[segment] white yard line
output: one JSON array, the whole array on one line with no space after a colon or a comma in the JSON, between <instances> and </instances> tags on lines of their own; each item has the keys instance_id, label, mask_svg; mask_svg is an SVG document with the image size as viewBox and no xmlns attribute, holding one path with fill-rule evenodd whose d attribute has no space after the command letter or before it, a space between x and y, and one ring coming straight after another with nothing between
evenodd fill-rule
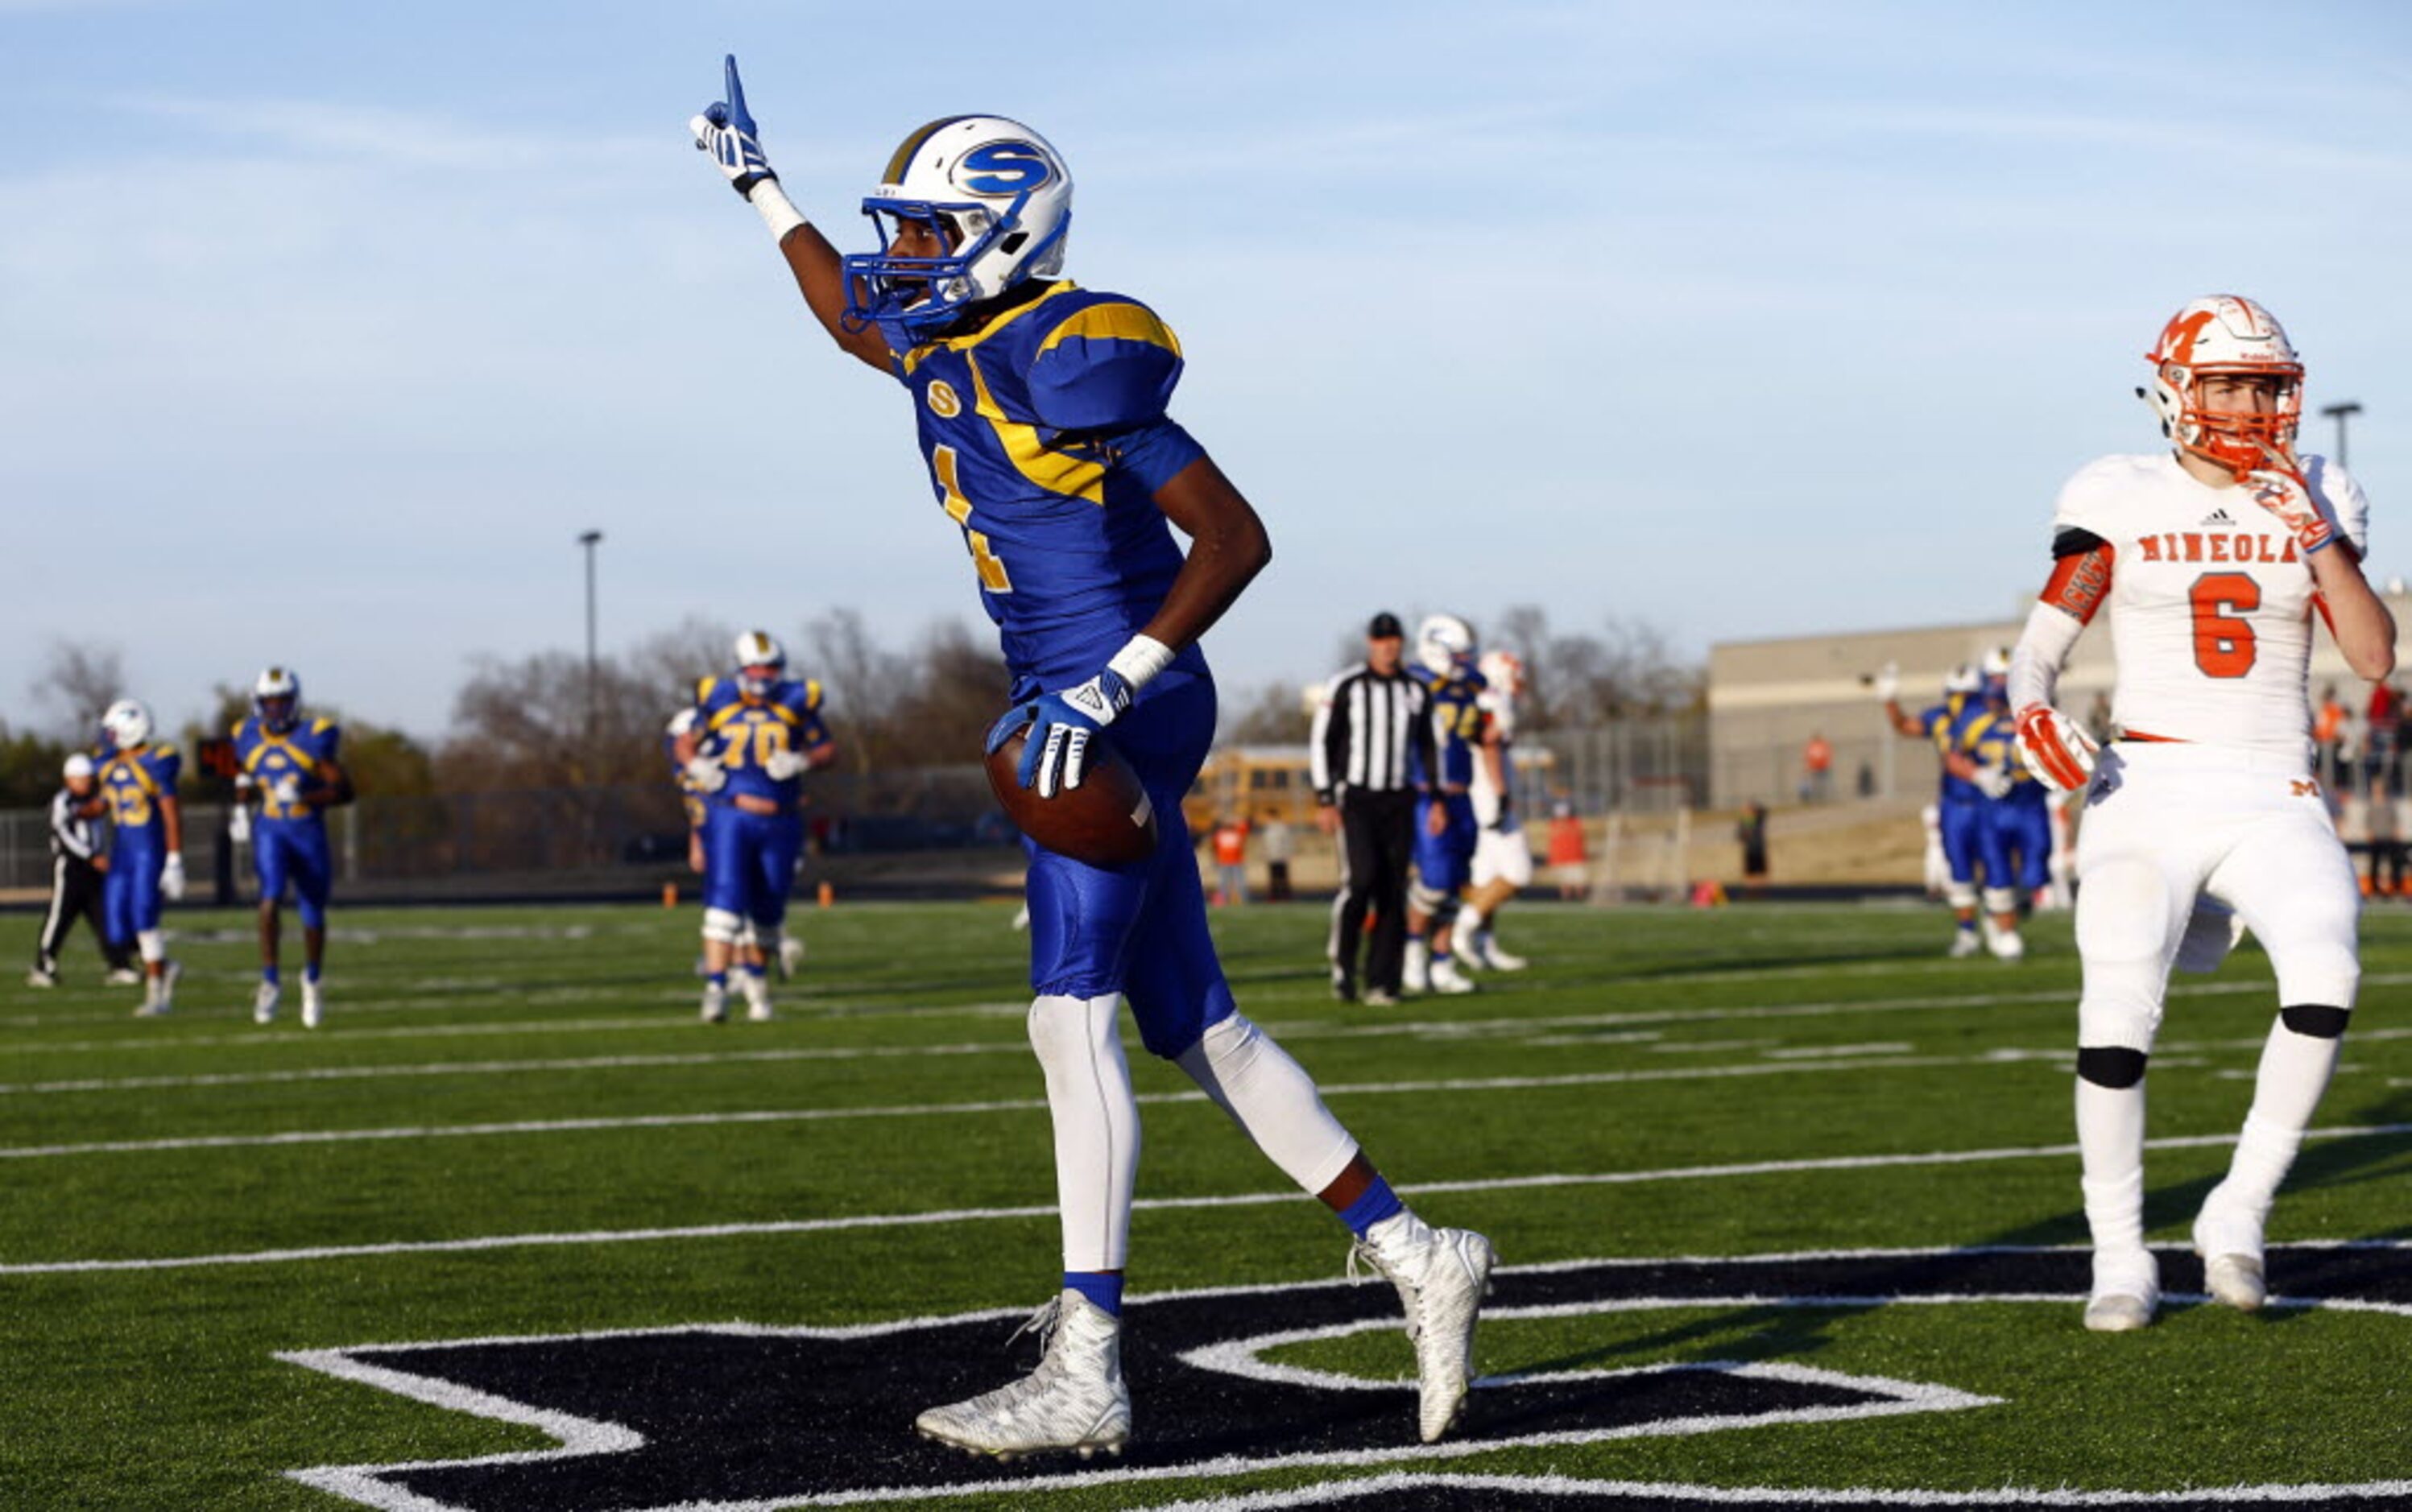
<instances>
[{"instance_id":1,"label":"white yard line","mask_svg":"<svg viewBox=\"0 0 2412 1512\"><path fill-rule=\"evenodd\" d=\"M156 1257L61 1260L0 1264L0 1276L159 1270L243 1265L299 1263L377 1256L773 1236L1053 1217L1055 1207L1046 1205L634 1229L520 1234ZM1476 1193L1731 1178L1802 1172L1954 1165L2073 1156L2074 1144L1747 1163L1601 1173L1566 1173L1405 1184L1397 1189L1405 1194ZM1144 1211L1230 1208L1299 1202L1298 1191L1284 1191L1139 1200L1134 1208ZM2412 1134L2412 1123L2311 1130L2308 1138L2337 1140ZM2152 1149L2212 1148L2234 1143L2232 1134L2148 1139Z\"/></svg>"}]
</instances>

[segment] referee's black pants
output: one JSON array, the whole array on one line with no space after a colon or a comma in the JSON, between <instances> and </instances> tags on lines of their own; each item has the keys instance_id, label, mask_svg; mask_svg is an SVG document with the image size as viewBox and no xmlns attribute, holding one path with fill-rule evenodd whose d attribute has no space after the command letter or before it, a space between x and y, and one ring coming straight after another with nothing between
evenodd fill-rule
<instances>
[{"instance_id":1,"label":"referee's black pants","mask_svg":"<svg viewBox=\"0 0 2412 1512\"><path fill-rule=\"evenodd\" d=\"M1361 977L1365 988L1397 994L1402 991L1406 926L1407 878L1413 852L1415 796L1411 790L1387 792L1346 791L1340 805L1344 870L1334 909L1329 953L1339 980L1354 985L1358 979L1358 956L1368 909L1375 915Z\"/></svg>"},{"instance_id":2,"label":"referee's black pants","mask_svg":"<svg viewBox=\"0 0 2412 1512\"><path fill-rule=\"evenodd\" d=\"M51 896L37 947L37 965L44 973L56 974L60 950L78 917L84 917L103 956L112 967L126 964L124 946L113 947L107 938L103 906L104 873L85 859L65 855L54 858Z\"/></svg>"}]
</instances>

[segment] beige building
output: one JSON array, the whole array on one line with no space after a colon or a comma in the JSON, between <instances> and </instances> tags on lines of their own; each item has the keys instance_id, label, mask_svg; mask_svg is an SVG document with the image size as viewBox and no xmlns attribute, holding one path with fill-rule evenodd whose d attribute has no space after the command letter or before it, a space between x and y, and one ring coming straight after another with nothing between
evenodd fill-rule
<instances>
[{"instance_id":1,"label":"beige building","mask_svg":"<svg viewBox=\"0 0 2412 1512\"><path fill-rule=\"evenodd\" d=\"M1927 743L1890 733L1868 681L1888 661L1899 667L1903 707L1912 713L1939 700L1943 680L1954 666L1978 661L1989 648L2013 645L2023 624L2024 605L2019 618L1941 626L1720 643L1711 650L1709 685L1712 807L1734 807L1756 799L1772 804L1799 801L1805 779L1804 752L1818 734L1831 745L1831 797L1931 794L1937 777L1937 756ZM2081 640L2060 684L2060 706L2083 721L2099 695L2107 698L2114 673L2108 626L2098 622ZM2331 640L2316 635L2309 690L2315 701L2331 684L2350 711L2366 708L2370 685L2352 675ZM2412 597L2400 583L2390 583L2385 597L2402 630L2412 633ZM2412 648L2399 640L2399 659Z\"/></svg>"}]
</instances>

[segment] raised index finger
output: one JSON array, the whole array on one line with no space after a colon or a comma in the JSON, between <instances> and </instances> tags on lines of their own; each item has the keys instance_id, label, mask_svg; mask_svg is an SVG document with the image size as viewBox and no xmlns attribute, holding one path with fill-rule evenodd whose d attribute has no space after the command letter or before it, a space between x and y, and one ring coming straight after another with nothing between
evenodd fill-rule
<instances>
[{"instance_id":1,"label":"raised index finger","mask_svg":"<svg viewBox=\"0 0 2412 1512\"><path fill-rule=\"evenodd\" d=\"M743 119L747 114L737 61L732 53L725 56L725 75L727 102L731 109L732 115Z\"/></svg>"}]
</instances>

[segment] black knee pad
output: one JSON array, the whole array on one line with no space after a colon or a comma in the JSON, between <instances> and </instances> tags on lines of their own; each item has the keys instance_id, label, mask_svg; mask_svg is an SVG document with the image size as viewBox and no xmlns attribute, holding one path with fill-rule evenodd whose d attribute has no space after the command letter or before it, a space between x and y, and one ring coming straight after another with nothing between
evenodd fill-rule
<instances>
[{"instance_id":1,"label":"black knee pad","mask_svg":"<svg viewBox=\"0 0 2412 1512\"><path fill-rule=\"evenodd\" d=\"M2334 1039L2341 1037L2348 1021L2350 1010L2331 1006L2304 1005L2282 1008L2281 1017L2282 1023L2291 1032L2309 1037Z\"/></svg>"},{"instance_id":2,"label":"black knee pad","mask_svg":"<svg viewBox=\"0 0 2412 1512\"><path fill-rule=\"evenodd\" d=\"M2081 1048L2077 1059L2077 1073L2081 1079L2110 1089L2125 1089L2137 1086L2144 1079L2148 1058L2145 1052L2125 1048L2108 1047L2104 1048Z\"/></svg>"}]
</instances>

